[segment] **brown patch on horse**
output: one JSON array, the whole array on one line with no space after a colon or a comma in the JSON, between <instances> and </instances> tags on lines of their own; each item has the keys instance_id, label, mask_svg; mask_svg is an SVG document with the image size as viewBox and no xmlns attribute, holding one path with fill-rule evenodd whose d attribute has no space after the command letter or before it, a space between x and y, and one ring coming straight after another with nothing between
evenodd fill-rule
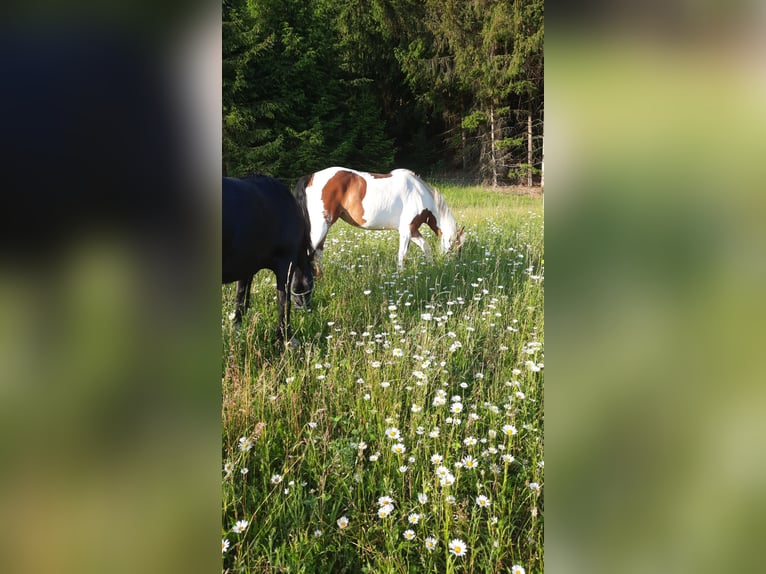
<instances>
[{"instance_id":1,"label":"brown patch on horse","mask_svg":"<svg viewBox=\"0 0 766 574\"><path fill-rule=\"evenodd\" d=\"M360 226L366 223L362 201L366 193L366 182L360 175L347 171L339 171L327 182L322 191L322 199L325 211L326 217L331 225L339 218L354 226Z\"/></svg>"},{"instance_id":2,"label":"brown patch on horse","mask_svg":"<svg viewBox=\"0 0 766 574\"><path fill-rule=\"evenodd\" d=\"M370 176L376 179L387 178L393 177L391 173L384 174L374 173L369 173Z\"/></svg>"},{"instance_id":3,"label":"brown patch on horse","mask_svg":"<svg viewBox=\"0 0 766 574\"><path fill-rule=\"evenodd\" d=\"M441 231L437 225L436 218L430 210L424 209L421 213L415 216L410 224L410 232L411 236L416 237L420 236L418 229L423 223L427 224L437 236L441 237Z\"/></svg>"}]
</instances>

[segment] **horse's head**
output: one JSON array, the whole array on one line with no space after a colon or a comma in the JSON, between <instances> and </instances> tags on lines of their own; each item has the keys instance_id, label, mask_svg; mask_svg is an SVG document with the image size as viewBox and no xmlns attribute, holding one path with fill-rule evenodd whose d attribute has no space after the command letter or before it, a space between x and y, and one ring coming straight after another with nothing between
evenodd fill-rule
<instances>
[{"instance_id":1,"label":"horse's head","mask_svg":"<svg viewBox=\"0 0 766 574\"><path fill-rule=\"evenodd\" d=\"M454 253L459 256L461 252L462 246L464 242L464 227L459 228L456 232L446 239L448 240L443 245L445 253Z\"/></svg>"},{"instance_id":2,"label":"horse's head","mask_svg":"<svg viewBox=\"0 0 766 574\"><path fill-rule=\"evenodd\" d=\"M299 263L294 272L291 284L291 292L294 305L299 309L305 309L310 310L311 295L314 287L314 269L312 257L307 257L303 262Z\"/></svg>"}]
</instances>

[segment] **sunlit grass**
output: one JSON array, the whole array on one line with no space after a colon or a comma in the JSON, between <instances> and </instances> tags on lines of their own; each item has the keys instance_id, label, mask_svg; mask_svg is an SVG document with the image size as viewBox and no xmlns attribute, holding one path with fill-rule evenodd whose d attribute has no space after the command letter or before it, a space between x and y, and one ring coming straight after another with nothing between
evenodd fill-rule
<instances>
[{"instance_id":1,"label":"sunlit grass","mask_svg":"<svg viewBox=\"0 0 766 574\"><path fill-rule=\"evenodd\" d=\"M291 572L506 572L516 564L531 572L543 571L543 459L543 221L539 199L502 195L477 188L440 187L468 236L460 259L437 255L432 263L426 262L417 246L411 246L402 272L396 270L397 235L392 232L364 232L339 223L330 230L324 256L324 276L317 284L310 313L294 311L291 322L298 344L287 351L275 345L276 307L273 275L263 271L254 282L251 309L239 331L226 318L233 308L233 288L224 286L222 315L223 347L223 513L223 569L233 572L263 572L288 566ZM436 240L426 231L436 253Z\"/></svg>"}]
</instances>

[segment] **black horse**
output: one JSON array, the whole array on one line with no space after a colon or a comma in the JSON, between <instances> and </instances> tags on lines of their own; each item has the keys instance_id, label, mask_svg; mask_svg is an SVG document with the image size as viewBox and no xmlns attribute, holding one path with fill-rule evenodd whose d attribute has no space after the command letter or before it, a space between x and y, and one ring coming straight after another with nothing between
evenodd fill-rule
<instances>
[{"instance_id":1,"label":"black horse","mask_svg":"<svg viewBox=\"0 0 766 574\"><path fill-rule=\"evenodd\" d=\"M270 177L255 174L244 178L223 178L222 195L222 284L238 281L236 302L235 323L240 323L249 304L250 290L253 277L260 269L270 269L276 274L279 308L279 323L276 337L281 341L290 338L289 327L290 301L287 290L289 284L296 308L308 308L313 287L313 252L310 241L310 225L305 210L282 183Z\"/></svg>"}]
</instances>

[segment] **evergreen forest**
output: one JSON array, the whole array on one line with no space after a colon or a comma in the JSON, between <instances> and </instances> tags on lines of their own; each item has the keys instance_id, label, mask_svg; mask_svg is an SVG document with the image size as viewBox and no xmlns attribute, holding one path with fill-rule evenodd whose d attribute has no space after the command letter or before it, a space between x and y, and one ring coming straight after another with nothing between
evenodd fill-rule
<instances>
[{"instance_id":1,"label":"evergreen forest","mask_svg":"<svg viewBox=\"0 0 766 574\"><path fill-rule=\"evenodd\" d=\"M536 184L541 176L543 141L543 64L544 16L543 0L223 0L223 174L236 177L255 171L293 182L301 175L334 165L379 172L402 166L425 176L491 185Z\"/></svg>"}]
</instances>

